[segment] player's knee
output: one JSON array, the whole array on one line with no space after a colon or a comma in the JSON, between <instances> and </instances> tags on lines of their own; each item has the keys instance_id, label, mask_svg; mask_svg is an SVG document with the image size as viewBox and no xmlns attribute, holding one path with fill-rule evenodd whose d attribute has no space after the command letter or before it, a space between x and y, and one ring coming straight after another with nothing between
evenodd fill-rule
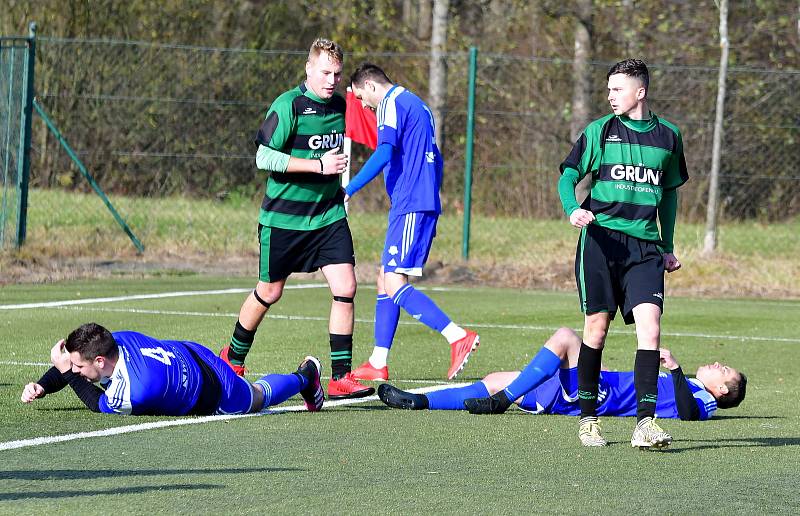
<instances>
[{"instance_id":1,"label":"player's knee","mask_svg":"<svg viewBox=\"0 0 800 516\"><path fill-rule=\"evenodd\" d=\"M335 289L332 289L332 291L334 298L339 297L350 298L352 302L356 295L357 285L354 279L353 281L349 281L343 284L338 284Z\"/></svg>"},{"instance_id":2,"label":"player's knee","mask_svg":"<svg viewBox=\"0 0 800 516\"><path fill-rule=\"evenodd\" d=\"M263 306L268 307L278 302L282 296L283 290L282 285L269 283L259 282L256 288L254 289L253 294L256 300Z\"/></svg>"},{"instance_id":3,"label":"player's knee","mask_svg":"<svg viewBox=\"0 0 800 516\"><path fill-rule=\"evenodd\" d=\"M660 328L656 327L650 327L645 329L637 330L638 349L643 349L654 350L658 349L660 340Z\"/></svg>"},{"instance_id":4,"label":"player's knee","mask_svg":"<svg viewBox=\"0 0 800 516\"><path fill-rule=\"evenodd\" d=\"M548 346L555 348L560 352L565 352L571 348L579 348L581 340L574 330L564 327L560 327L547 342Z\"/></svg>"},{"instance_id":5,"label":"player's knee","mask_svg":"<svg viewBox=\"0 0 800 516\"><path fill-rule=\"evenodd\" d=\"M605 341L609 327L605 324L600 322L587 322L584 329L583 341L589 344L593 344L596 346L602 347Z\"/></svg>"},{"instance_id":6,"label":"player's knee","mask_svg":"<svg viewBox=\"0 0 800 516\"><path fill-rule=\"evenodd\" d=\"M506 382L504 377L505 373L499 372L495 372L487 375L482 381L486 387L489 395L493 395L505 388L509 384Z\"/></svg>"},{"instance_id":7,"label":"player's knee","mask_svg":"<svg viewBox=\"0 0 800 516\"><path fill-rule=\"evenodd\" d=\"M403 275L391 272L384 274L383 280L383 284L384 290L391 298L403 287L408 283L407 277Z\"/></svg>"}]
</instances>

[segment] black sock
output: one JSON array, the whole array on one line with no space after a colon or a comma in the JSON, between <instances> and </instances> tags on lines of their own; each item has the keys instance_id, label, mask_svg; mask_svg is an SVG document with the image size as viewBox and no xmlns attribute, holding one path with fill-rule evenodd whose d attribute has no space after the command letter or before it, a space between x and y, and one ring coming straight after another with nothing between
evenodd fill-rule
<instances>
[{"instance_id":1,"label":"black sock","mask_svg":"<svg viewBox=\"0 0 800 516\"><path fill-rule=\"evenodd\" d=\"M579 405L581 413L581 418L589 416L596 417L597 413L597 402L598 388L601 365L602 349L594 349L582 342L579 353L578 366L578 389Z\"/></svg>"},{"instance_id":2,"label":"black sock","mask_svg":"<svg viewBox=\"0 0 800 516\"><path fill-rule=\"evenodd\" d=\"M253 343L257 328L253 330L248 330L241 325L240 321L237 320L232 337L228 354L228 358L234 365L243 365L245 359Z\"/></svg>"},{"instance_id":3,"label":"black sock","mask_svg":"<svg viewBox=\"0 0 800 516\"><path fill-rule=\"evenodd\" d=\"M646 350L638 349L636 355L634 369L634 380L637 403L637 421L641 421L644 417L654 417L658 392L658 378L660 359L660 354L658 350Z\"/></svg>"},{"instance_id":4,"label":"black sock","mask_svg":"<svg viewBox=\"0 0 800 516\"><path fill-rule=\"evenodd\" d=\"M332 379L339 379L351 371L352 363L352 335L348 335L330 334L331 363L332 375Z\"/></svg>"}]
</instances>

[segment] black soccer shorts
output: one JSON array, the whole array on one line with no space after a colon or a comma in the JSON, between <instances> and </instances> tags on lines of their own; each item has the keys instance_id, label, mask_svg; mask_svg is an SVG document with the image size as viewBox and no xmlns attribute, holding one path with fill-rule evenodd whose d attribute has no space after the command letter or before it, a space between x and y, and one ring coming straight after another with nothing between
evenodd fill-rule
<instances>
[{"instance_id":1,"label":"black soccer shorts","mask_svg":"<svg viewBox=\"0 0 800 516\"><path fill-rule=\"evenodd\" d=\"M276 228L259 225L258 232L260 245L259 268L259 280L265 282L274 282L287 278L292 272L313 272L326 265L346 263L355 265L354 247L350 230L346 219L342 219L320 229L305 231Z\"/></svg>"},{"instance_id":2,"label":"black soccer shorts","mask_svg":"<svg viewBox=\"0 0 800 516\"><path fill-rule=\"evenodd\" d=\"M585 314L608 312L612 320L619 308L626 324L634 323L632 308L643 303L651 303L657 305L663 311L664 289L664 264L663 255L655 242L647 241L602 227L596 224L591 224L582 229L578 243L575 264L576 281L582 310Z\"/></svg>"}]
</instances>

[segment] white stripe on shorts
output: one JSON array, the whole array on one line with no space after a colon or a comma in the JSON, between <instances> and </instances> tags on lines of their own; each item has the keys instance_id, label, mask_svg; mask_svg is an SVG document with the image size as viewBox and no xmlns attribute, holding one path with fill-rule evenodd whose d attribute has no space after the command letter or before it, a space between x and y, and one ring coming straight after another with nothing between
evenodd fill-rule
<instances>
[{"instance_id":1,"label":"white stripe on shorts","mask_svg":"<svg viewBox=\"0 0 800 516\"><path fill-rule=\"evenodd\" d=\"M403 234L401 245L401 261L404 260L407 253L414 241L414 232L416 217L416 213L409 213L405 215Z\"/></svg>"}]
</instances>

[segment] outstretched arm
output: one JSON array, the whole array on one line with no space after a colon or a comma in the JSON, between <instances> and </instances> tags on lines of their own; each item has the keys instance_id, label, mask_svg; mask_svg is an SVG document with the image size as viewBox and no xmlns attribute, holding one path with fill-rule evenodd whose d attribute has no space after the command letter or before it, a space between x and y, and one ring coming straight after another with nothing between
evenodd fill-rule
<instances>
[{"instance_id":1,"label":"outstretched arm","mask_svg":"<svg viewBox=\"0 0 800 516\"><path fill-rule=\"evenodd\" d=\"M347 186L345 190L348 197L353 195L378 175L391 158L393 147L390 143L381 143L359 172Z\"/></svg>"}]
</instances>

